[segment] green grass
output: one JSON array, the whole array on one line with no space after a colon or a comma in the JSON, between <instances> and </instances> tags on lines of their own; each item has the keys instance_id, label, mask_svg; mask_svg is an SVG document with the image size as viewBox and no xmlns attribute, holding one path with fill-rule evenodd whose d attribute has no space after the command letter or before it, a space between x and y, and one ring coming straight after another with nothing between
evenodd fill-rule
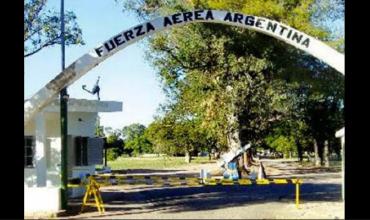
<instances>
[{"instance_id":1,"label":"green grass","mask_svg":"<svg viewBox=\"0 0 370 220\"><path fill-rule=\"evenodd\" d=\"M156 157L152 158L138 157L120 157L113 161L108 161L108 165L112 170L131 169L159 169L172 168L176 168L187 165L187 164L184 159L184 157ZM191 164L199 164L213 162L208 160L208 157L193 157Z\"/></svg>"}]
</instances>

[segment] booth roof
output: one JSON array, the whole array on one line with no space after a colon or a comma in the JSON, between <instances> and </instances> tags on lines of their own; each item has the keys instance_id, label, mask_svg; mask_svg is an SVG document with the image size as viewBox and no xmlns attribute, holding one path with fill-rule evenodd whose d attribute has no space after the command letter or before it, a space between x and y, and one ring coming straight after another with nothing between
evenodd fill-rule
<instances>
[{"instance_id":1,"label":"booth roof","mask_svg":"<svg viewBox=\"0 0 370 220\"><path fill-rule=\"evenodd\" d=\"M70 98L68 101L68 111L71 112L117 112L122 111L122 102L116 101L102 101L96 100L78 99ZM50 103L45 109L46 112L56 112L60 111L60 99L56 99Z\"/></svg>"}]
</instances>

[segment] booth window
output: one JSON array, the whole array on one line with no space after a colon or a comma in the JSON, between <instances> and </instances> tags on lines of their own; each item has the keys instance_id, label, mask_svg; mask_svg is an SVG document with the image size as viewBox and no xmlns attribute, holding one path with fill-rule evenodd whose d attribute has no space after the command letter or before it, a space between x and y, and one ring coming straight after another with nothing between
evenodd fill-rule
<instances>
[{"instance_id":1,"label":"booth window","mask_svg":"<svg viewBox=\"0 0 370 220\"><path fill-rule=\"evenodd\" d=\"M87 137L76 137L75 140L75 146L76 164L74 165L79 166L86 166L88 165L87 144Z\"/></svg>"},{"instance_id":2,"label":"booth window","mask_svg":"<svg viewBox=\"0 0 370 220\"><path fill-rule=\"evenodd\" d=\"M32 136L24 136L24 148L25 146L24 153L24 167L29 168L34 168L34 162L35 144L35 138Z\"/></svg>"}]
</instances>

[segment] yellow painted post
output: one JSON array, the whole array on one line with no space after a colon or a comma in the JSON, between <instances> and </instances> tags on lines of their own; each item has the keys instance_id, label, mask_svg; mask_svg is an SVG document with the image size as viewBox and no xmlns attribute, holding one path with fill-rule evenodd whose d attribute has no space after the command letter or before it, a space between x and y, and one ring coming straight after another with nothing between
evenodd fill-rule
<instances>
[{"instance_id":1,"label":"yellow painted post","mask_svg":"<svg viewBox=\"0 0 370 220\"><path fill-rule=\"evenodd\" d=\"M95 189L93 189L93 194L96 205L97 208L100 214L102 213L101 207L100 206L100 202L97 195L97 190Z\"/></svg>"},{"instance_id":2,"label":"yellow painted post","mask_svg":"<svg viewBox=\"0 0 370 220\"><path fill-rule=\"evenodd\" d=\"M299 204L300 190L300 184L301 184L304 182L300 179L292 179L292 183L296 185L296 208L299 208Z\"/></svg>"},{"instance_id":3,"label":"yellow painted post","mask_svg":"<svg viewBox=\"0 0 370 220\"><path fill-rule=\"evenodd\" d=\"M82 205L80 213L82 213L86 205L90 191L89 186L87 186L86 189L86 191L84 196Z\"/></svg>"},{"instance_id":4,"label":"yellow painted post","mask_svg":"<svg viewBox=\"0 0 370 220\"><path fill-rule=\"evenodd\" d=\"M104 213L105 211L103 204L102 198L100 192L99 188L100 188L99 184L92 178L92 183L94 187L93 190L94 195L94 199L95 199L98 210L100 214Z\"/></svg>"},{"instance_id":5,"label":"yellow painted post","mask_svg":"<svg viewBox=\"0 0 370 220\"><path fill-rule=\"evenodd\" d=\"M298 178L295 185L296 185L296 208L299 208L299 198L300 194L299 196L300 192L300 182Z\"/></svg>"}]
</instances>

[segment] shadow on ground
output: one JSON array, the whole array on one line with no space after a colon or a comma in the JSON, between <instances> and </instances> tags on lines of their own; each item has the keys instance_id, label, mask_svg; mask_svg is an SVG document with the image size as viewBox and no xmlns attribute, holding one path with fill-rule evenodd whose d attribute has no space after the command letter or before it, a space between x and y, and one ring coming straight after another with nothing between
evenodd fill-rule
<instances>
[{"instance_id":1,"label":"shadow on ground","mask_svg":"<svg viewBox=\"0 0 370 220\"><path fill-rule=\"evenodd\" d=\"M292 173L305 174L313 174L326 172L331 173L336 173L341 171L341 168L279 168L279 170L288 172Z\"/></svg>"},{"instance_id":2,"label":"shadow on ground","mask_svg":"<svg viewBox=\"0 0 370 220\"><path fill-rule=\"evenodd\" d=\"M88 217L104 217L118 215L128 215L132 214L149 213L157 211L172 213L187 211L211 210L215 209L255 204L262 204L268 202L294 203L295 195L295 186L290 184L288 185L281 185L227 186L214 186L165 188L153 189L143 189L138 192L124 192L123 190L111 191L102 191L102 196L105 204L106 214L100 215L96 212L96 208L90 208L83 212L94 212ZM308 183L301 186L301 196L300 198L303 203L312 201L323 202L341 201L341 184L310 184ZM70 200L70 211L64 214L66 216L72 216L77 214L81 205L80 200Z\"/></svg>"},{"instance_id":3,"label":"shadow on ground","mask_svg":"<svg viewBox=\"0 0 370 220\"><path fill-rule=\"evenodd\" d=\"M142 174L149 173L147 174L158 173L165 173L182 172L186 170L172 170L154 169L123 169L121 170L114 170L113 169L112 174Z\"/></svg>"}]
</instances>

